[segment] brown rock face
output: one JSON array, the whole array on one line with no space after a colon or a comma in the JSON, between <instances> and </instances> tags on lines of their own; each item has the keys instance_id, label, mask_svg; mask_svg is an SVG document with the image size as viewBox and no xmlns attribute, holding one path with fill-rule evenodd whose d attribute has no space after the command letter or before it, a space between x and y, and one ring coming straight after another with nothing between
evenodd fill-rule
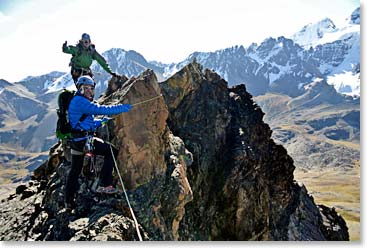
<instances>
[{"instance_id":1,"label":"brown rock face","mask_svg":"<svg viewBox=\"0 0 367 248\"><path fill-rule=\"evenodd\" d=\"M104 104L112 104L125 103L136 104L128 113L124 113L115 117L115 126L113 134L113 142L119 149L118 157L120 172L128 189L137 190L145 200L139 199L141 205L136 207L152 210L151 214L144 213L145 224L155 230L159 239L178 239L178 230L179 224L185 212L184 205L193 199L190 185L186 177L186 167L192 163L192 155L185 148L181 139L172 135L167 125L168 111L165 101L161 95L161 91L155 75L152 70L147 70L138 77L130 79L123 84L121 89L113 93L109 96L100 100Z\"/></svg>"},{"instance_id":2,"label":"brown rock face","mask_svg":"<svg viewBox=\"0 0 367 248\"><path fill-rule=\"evenodd\" d=\"M112 142L119 150L117 161L133 209L139 223L138 227L144 240L348 240L348 234L344 221L335 211L323 206L317 207L305 189L293 181L293 162L283 147L275 144L271 138L271 129L262 120L264 114L253 101L243 85L228 89L227 83L211 70L203 70L199 64L193 62L165 82L159 84L152 70L147 70L136 78L110 82L108 91L99 101L104 104L137 103L129 112L114 116L115 120L99 131L101 137ZM32 182L18 187L16 193L0 203L0 240L138 240L135 225L123 193L112 196L102 196L92 192L97 179L81 176L76 209L70 213L63 208L63 193L66 175L71 166L58 154L58 160L51 156L45 168L38 170ZM54 171L55 160L60 163ZM100 166L97 160L97 173ZM21 218L15 214L21 212Z\"/></svg>"},{"instance_id":3,"label":"brown rock face","mask_svg":"<svg viewBox=\"0 0 367 248\"><path fill-rule=\"evenodd\" d=\"M163 175L166 171L165 154L169 131L167 127L166 122L168 115L168 111L163 98L158 98L152 101L138 105L132 109L127 113L124 113L115 117L116 132L113 142L119 149L118 161L125 161L119 165L128 188L134 188L139 185L147 183L153 178L159 175ZM141 102L161 95L155 75L152 71L146 71L137 78L133 78L125 83L122 89L101 100L103 104L109 104L128 103L132 104Z\"/></svg>"}]
</instances>

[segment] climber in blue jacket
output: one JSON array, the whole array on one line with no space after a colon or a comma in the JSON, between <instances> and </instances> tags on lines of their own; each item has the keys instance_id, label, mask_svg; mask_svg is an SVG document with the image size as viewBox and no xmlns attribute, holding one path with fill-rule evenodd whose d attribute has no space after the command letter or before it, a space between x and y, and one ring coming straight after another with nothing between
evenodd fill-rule
<instances>
[{"instance_id":1,"label":"climber in blue jacket","mask_svg":"<svg viewBox=\"0 0 367 248\"><path fill-rule=\"evenodd\" d=\"M65 189L65 206L68 210L75 206L74 198L79 186L78 183L78 178L81 172L83 165L83 159L88 135L90 135L94 133L98 127L109 120L109 118L104 118L101 120L94 118L94 115L112 115L127 112L131 109L131 104L121 104L112 106L102 105L93 102L95 82L90 76L81 76L78 80L76 84L78 90L76 94L72 99L69 105L68 114L69 121L73 129L71 143L71 169L67 178ZM93 148L93 154L104 156L104 164L101 171L100 178L100 184L96 191L100 193L112 194L118 192L112 185L112 181L113 159L110 146L102 141L101 139L93 139L92 150ZM113 148L115 157L117 154L117 150Z\"/></svg>"}]
</instances>

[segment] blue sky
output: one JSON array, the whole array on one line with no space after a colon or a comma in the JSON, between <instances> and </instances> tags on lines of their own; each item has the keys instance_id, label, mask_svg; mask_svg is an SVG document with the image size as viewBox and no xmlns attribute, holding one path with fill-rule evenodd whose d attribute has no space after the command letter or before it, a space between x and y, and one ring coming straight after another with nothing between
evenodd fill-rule
<instances>
[{"instance_id":1,"label":"blue sky","mask_svg":"<svg viewBox=\"0 0 367 248\"><path fill-rule=\"evenodd\" d=\"M359 6L359 1L351 0L260 0L256 1L240 0L213 0L209 1L189 0L182 1L162 0L119 0L107 0L103 1L89 0L55 0L51 1L43 0L0 0L0 54L2 58L0 62L0 77L9 81L16 81L30 75L40 75L55 70L68 72L70 56L61 52L62 43L67 40L69 44L75 44L83 32L89 33L97 49L101 53L111 48L116 47L139 52L147 59L160 61L165 63L172 62L179 62L195 51L213 51L236 45L242 45L246 47L252 42L260 43L267 37L289 36L298 31L305 25L319 21L326 17L332 19L337 26Z\"/></svg>"}]
</instances>

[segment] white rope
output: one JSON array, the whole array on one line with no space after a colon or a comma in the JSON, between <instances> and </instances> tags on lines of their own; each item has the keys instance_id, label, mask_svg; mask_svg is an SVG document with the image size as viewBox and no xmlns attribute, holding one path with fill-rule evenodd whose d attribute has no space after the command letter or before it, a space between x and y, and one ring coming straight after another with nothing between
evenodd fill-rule
<instances>
[{"instance_id":1,"label":"white rope","mask_svg":"<svg viewBox=\"0 0 367 248\"><path fill-rule=\"evenodd\" d=\"M115 167L119 177L124 193L126 199L132 216L135 223L136 231L138 235L139 239L139 241L143 241L139 228L139 224L136 218L132 207L129 200L122 178L117 165L116 159L113 152L112 145L109 141L108 143L110 147L111 153L114 163ZM141 104L152 101L163 96L162 95L161 93L160 95L147 100L132 104L130 105L133 106L139 105ZM110 139L109 134L109 129L107 124L107 135L108 140Z\"/></svg>"},{"instance_id":2,"label":"white rope","mask_svg":"<svg viewBox=\"0 0 367 248\"><path fill-rule=\"evenodd\" d=\"M130 105L133 106L140 105L141 104L152 101L163 96L162 95L161 93L160 95L147 100L132 104Z\"/></svg>"},{"instance_id":3,"label":"white rope","mask_svg":"<svg viewBox=\"0 0 367 248\"><path fill-rule=\"evenodd\" d=\"M141 236L140 231L138 226L139 224L136 218L133 210L130 203L125 187L120 173L117 164L112 147L111 143L109 143L110 148L112 156L115 166L117 172L124 192L125 196L126 199L132 216L135 223L136 232L137 232L139 239L139 241L143 241L142 237ZM109 130L107 125L107 131L108 141L109 139Z\"/></svg>"}]
</instances>

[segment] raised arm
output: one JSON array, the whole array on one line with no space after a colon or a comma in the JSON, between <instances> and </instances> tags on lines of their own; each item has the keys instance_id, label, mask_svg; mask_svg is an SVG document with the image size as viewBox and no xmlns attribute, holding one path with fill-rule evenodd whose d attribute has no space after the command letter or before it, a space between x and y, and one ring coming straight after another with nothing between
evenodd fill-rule
<instances>
[{"instance_id":1,"label":"raised arm","mask_svg":"<svg viewBox=\"0 0 367 248\"><path fill-rule=\"evenodd\" d=\"M62 50L65 54L66 53L74 55L77 53L78 48L75 46L70 45L70 46L67 45L67 41L66 40L64 44L63 42Z\"/></svg>"}]
</instances>

